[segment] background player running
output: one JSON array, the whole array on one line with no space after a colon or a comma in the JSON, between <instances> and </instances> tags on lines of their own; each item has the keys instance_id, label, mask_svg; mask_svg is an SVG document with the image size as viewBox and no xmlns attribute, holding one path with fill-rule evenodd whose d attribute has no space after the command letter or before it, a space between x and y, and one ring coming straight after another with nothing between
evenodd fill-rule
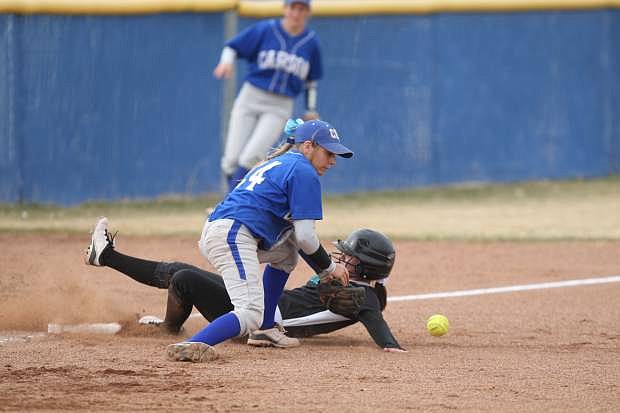
<instances>
[{"instance_id":1,"label":"background player running","mask_svg":"<svg viewBox=\"0 0 620 413\"><path fill-rule=\"evenodd\" d=\"M365 293L364 301L356 312L345 317L327 310L320 300L317 288L317 276L313 276L305 285L291 290L285 290L279 300L275 320L286 329L286 336L303 338L332 332L359 322L363 324L377 345L386 351L396 352L405 351L395 339L382 315L386 306L387 294L384 284L391 273L395 258L395 250L389 238L380 232L369 229L361 229L351 233L346 240L335 243L338 253L333 257L348 267L352 287L364 287ZM162 289L168 289L167 307L163 323L158 327L176 335L194 307L210 322L233 309L221 276L182 262L157 262L124 255L116 250L109 236L107 218L99 218L95 225L90 246L87 251L85 262L89 265L110 267L127 275L140 283ZM249 345L288 347L279 329L278 334L258 335L250 334Z\"/></svg>"},{"instance_id":2,"label":"background player running","mask_svg":"<svg viewBox=\"0 0 620 413\"><path fill-rule=\"evenodd\" d=\"M306 120L318 118L316 111L316 83L323 75L319 43L315 32L305 27L310 15L310 0L285 0L282 19L263 20L249 27L227 42L222 52L220 61L213 73L216 78L229 78L233 73L236 56L248 60L248 73L231 111L225 147L221 162L221 168L227 178L230 191L252 167L263 158L278 139L286 121L292 114L295 97L306 89Z\"/></svg>"}]
</instances>

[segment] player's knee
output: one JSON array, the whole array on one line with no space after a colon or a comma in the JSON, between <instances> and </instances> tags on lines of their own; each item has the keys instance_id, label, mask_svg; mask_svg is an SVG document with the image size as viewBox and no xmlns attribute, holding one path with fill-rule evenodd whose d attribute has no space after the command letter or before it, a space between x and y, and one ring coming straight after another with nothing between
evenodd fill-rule
<instances>
[{"instance_id":1,"label":"player's knee","mask_svg":"<svg viewBox=\"0 0 620 413\"><path fill-rule=\"evenodd\" d=\"M170 283L173 276L178 272L182 270L187 269L194 268L190 265L185 263L179 262L159 262L156 267L153 276L152 280L150 280L149 284L158 288L165 289L169 288Z\"/></svg>"},{"instance_id":2,"label":"player's knee","mask_svg":"<svg viewBox=\"0 0 620 413\"><path fill-rule=\"evenodd\" d=\"M237 166L237 162L235 161L231 161L230 159L226 158L222 158L220 165L222 172L226 175L230 175L233 173Z\"/></svg>"},{"instance_id":3,"label":"player's knee","mask_svg":"<svg viewBox=\"0 0 620 413\"><path fill-rule=\"evenodd\" d=\"M171 278L169 290L175 297L182 301L186 301L189 295L195 286L196 274L192 271L187 269L183 269L174 273Z\"/></svg>"},{"instance_id":4,"label":"player's knee","mask_svg":"<svg viewBox=\"0 0 620 413\"><path fill-rule=\"evenodd\" d=\"M163 262L159 262L156 266L151 279L146 282L149 285L159 288L164 289L168 288L170 283L171 277L174 273L173 263Z\"/></svg>"},{"instance_id":5,"label":"player's knee","mask_svg":"<svg viewBox=\"0 0 620 413\"><path fill-rule=\"evenodd\" d=\"M270 265L274 268L281 270L289 274L294 270L297 264L298 260L298 255L295 250L295 253L289 254L281 260L276 262L271 262Z\"/></svg>"},{"instance_id":6,"label":"player's knee","mask_svg":"<svg viewBox=\"0 0 620 413\"><path fill-rule=\"evenodd\" d=\"M249 170L254 166L261 161L265 154L247 153L242 153L239 158L237 162L238 166L242 167Z\"/></svg>"},{"instance_id":7,"label":"player's knee","mask_svg":"<svg viewBox=\"0 0 620 413\"><path fill-rule=\"evenodd\" d=\"M239 320L241 329L240 334L241 335L247 334L260 328L263 318L263 312L262 308L246 308L244 309L237 309L234 311L237 316Z\"/></svg>"},{"instance_id":8,"label":"player's knee","mask_svg":"<svg viewBox=\"0 0 620 413\"><path fill-rule=\"evenodd\" d=\"M269 263L273 268L278 269L290 274L296 266L298 261L298 248L296 242L292 239L290 239L285 242L267 251L259 251L259 258L262 262Z\"/></svg>"},{"instance_id":9,"label":"player's knee","mask_svg":"<svg viewBox=\"0 0 620 413\"><path fill-rule=\"evenodd\" d=\"M202 236L199 241L198 243L199 247L199 250L203 257L205 257L207 260L208 258L208 252L206 244L206 240L205 236Z\"/></svg>"}]
</instances>

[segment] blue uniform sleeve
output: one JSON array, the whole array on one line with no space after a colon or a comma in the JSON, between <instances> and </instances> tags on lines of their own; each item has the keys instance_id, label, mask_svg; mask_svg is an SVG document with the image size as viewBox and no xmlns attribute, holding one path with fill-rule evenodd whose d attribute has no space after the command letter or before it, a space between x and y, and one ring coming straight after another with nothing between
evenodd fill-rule
<instances>
[{"instance_id":1,"label":"blue uniform sleeve","mask_svg":"<svg viewBox=\"0 0 620 413\"><path fill-rule=\"evenodd\" d=\"M315 36L315 46L313 51L310 57L310 70L307 77L306 81L315 81L321 79L323 76L323 70L320 46L317 38Z\"/></svg>"},{"instance_id":2,"label":"blue uniform sleeve","mask_svg":"<svg viewBox=\"0 0 620 413\"><path fill-rule=\"evenodd\" d=\"M322 200L321 187L317 173L309 166L298 165L289 178L287 187L291 216L292 220L301 220L305 219L322 220Z\"/></svg>"},{"instance_id":3,"label":"blue uniform sleeve","mask_svg":"<svg viewBox=\"0 0 620 413\"><path fill-rule=\"evenodd\" d=\"M226 43L226 45L234 49L239 57L249 60L253 60L258 52L264 33L268 26L268 22L264 21L261 21L248 27Z\"/></svg>"}]
</instances>

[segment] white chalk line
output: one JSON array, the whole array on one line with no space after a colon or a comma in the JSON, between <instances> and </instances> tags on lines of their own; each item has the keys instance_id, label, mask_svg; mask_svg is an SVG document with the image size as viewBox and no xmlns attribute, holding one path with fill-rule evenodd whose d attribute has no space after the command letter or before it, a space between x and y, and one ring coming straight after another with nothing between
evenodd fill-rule
<instances>
[{"instance_id":1,"label":"white chalk line","mask_svg":"<svg viewBox=\"0 0 620 413\"><path fill-rule=\"evenodd\" d=\"M509 286L477 289L452 291L400 296L396 296L388 297L387 301L393 302L404 301L411 301L433 299L459 297L492 294L545 289L569 287L620 282L620 276L603 277L584 279L579 279L531 284ZM191 313L190 318L202 317L201 313Z\"/></svg>"},{"instance_id":2,"label":"white chalk line","mask_svg":"<svg viewBox=\"0 0 620 413\"><path fill-rule=\"evenodd\" d=\"M557 288L569 287L620 282L620 276L603 277L584 279L579 279L531 284L519 285L500 287L452 291L400 296L396 296L388 297L387 301L408 301L432 299L471 296L502 293Z\"/></svg>"},{"instance_id":3,"label":"white chalk line","mask_svg":"<svg viewBox=\"0 0 620 413\"><path fill-rule=\"evenodd\" d=\"M568 280L562 281L488 288L431 293L389 297L387 301L394 302L459 297L515 292L579 286L600 284L620 282L620 276L610 276L594 278ZM67 332L82 332L114 334L120 330L121 326L117 323L97 323L93 324L66 325L48 324L48 334ZM8 341L20 339L23 340L29 340L42 333L23 333L16 335L0 335L0 345L6 344ZM192 313L189 318L203 317L200 313Z\"/></svg>"}]
</instances>

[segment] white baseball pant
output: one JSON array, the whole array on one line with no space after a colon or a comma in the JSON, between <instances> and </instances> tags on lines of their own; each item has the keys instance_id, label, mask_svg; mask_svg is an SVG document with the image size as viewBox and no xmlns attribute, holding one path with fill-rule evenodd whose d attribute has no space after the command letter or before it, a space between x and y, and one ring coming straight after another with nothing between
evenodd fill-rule
<instances>
[{"instance_id":1,"label":"white baseball pant","mask_svg":"<svg viewBox=\"0 0 620 413\"><path fill-rule=\"evenodd\" d=\"M201 253L217 270L222 275L227 290L234 308L233 312L239 320L241 329L240 336L259 328L263 321L264 307L264 296L262 274L260 263L268 263L273 267L289 273L295 268L298 258L298 249L293 233L268 251L260 250L258 246L258 242L248 228L237 221L229 219L221 219L211 222L205 221L199 245Z\"/></svg>"},{"instance_id":2,"label":"white baseball pant","mask_svg":"<svg viewBox=\"0 0 620 413\"><path fill-rule=\"evenodd\" d=\"M292 116L294 100L288 96L271 93L245 82L236 98L231 112L224 152L221 161L221 169L226 175L230 175L240 166L250 169L259 162L263 160L269 151L277 141L281 134L286 121Z\"/></svg>"}]
</instances>

